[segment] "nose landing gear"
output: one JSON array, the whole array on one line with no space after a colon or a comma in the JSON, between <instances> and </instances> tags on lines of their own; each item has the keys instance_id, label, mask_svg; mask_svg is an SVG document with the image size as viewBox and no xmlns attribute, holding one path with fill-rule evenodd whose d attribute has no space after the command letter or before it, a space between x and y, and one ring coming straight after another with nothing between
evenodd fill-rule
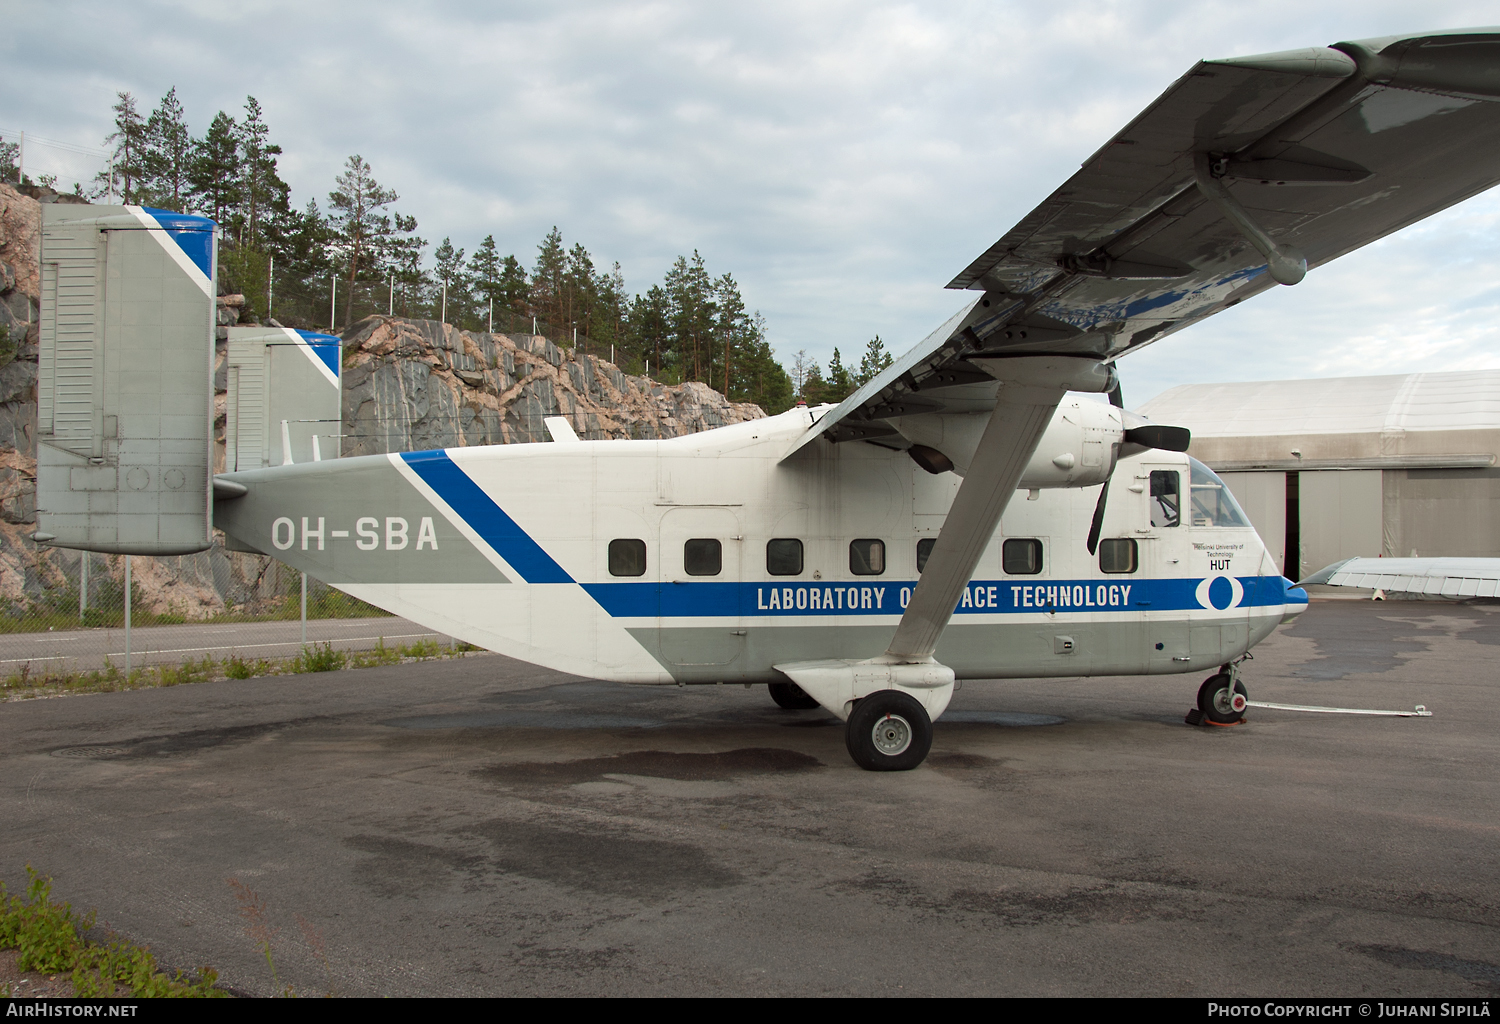
<instances>
[{"instance_id":1,"label":"nose landing gear","mask_svg":"<svg viewBox=\"0 0 1500 1024\"><path fill-rule=\"evenodd\" d=\"M1197 706L1188 716L1189 724L1235 725L1242 721L1247 705L1248 696L1246 688L1230 665L1226 665L1216 674L1205 680L1198 691Z\"/></svg>"}]
</instances>

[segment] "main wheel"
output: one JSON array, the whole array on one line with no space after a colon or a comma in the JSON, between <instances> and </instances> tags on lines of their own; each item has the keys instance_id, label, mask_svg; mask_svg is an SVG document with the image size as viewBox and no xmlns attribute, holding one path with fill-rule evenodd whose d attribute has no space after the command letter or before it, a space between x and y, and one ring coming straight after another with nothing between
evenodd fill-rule
<instances>
[{"instance_id":1,"label":"main wheel","mask_svg":"<svg viewBox=\"0 0 1500 1024\"><path fill-rule=\"evenodd\" d=\"M1198 707L1208 721L1226 725L1237 723L1243 718L1248 694L1242 682L1235 681L1231 692L1230 677L1227 673L1219 673L1205 680L1198 693Z\"/></svg>"},{"instance_id":2,"label":"main wheel","mask_svg":"<svg viewBox=\"0 0 1500 1024\"><path fill-rule=\"evenodd\" d=\"M932 724L924 708L916 699L898 690L879 690L857 702L846 724L846 746L853 760L863 769L875 771L901 771L913 769L922 763L931 748Z\"/></svg>"},{"instance_id":3,"label":"main wheel","mask_svg":"<svg viewBox=\"0 0 1500 1024\"><path fill-rule=\"evenodd\" d=\"M806 710L815 709L820 706L817 701L810 696L793 682L773 682L768 685L770 695L777 705L784 709L795 710Z\"/></svg>"}]
</instances>

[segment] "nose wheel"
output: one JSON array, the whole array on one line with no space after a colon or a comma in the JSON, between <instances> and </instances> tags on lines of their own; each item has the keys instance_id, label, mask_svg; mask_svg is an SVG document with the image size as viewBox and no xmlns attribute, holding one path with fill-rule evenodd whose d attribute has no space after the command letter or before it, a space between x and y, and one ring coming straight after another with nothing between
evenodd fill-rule
<instances>
[{"instance_id":1,"label":"nose wheel","mask_svg":"<svg viewBox=\"0 0 1500 1024\"><path fill-rule=\"evenodd\" d=\"M1247 706L1248 694L1242 682L1232 678L1229 673L1221 672L1205 680L1198 693L1197 705L1205 721L1220 725L1233 725L1242 720Z\"/></svg>"}]
</instances>

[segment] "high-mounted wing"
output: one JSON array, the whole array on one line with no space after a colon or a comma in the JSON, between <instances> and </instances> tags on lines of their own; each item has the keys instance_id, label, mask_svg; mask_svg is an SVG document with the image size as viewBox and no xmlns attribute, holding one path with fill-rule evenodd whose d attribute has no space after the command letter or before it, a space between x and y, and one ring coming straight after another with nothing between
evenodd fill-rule
<instances>
[{"instance_id":1,"label":"high-mounted wing","mask_svg":"<svg viewBox=\"0 0 1500 1024\"><path fill-rule=\"evenodd\" d=\"M932 411L979 411L993 405L995 385L973 358L1054 352L1110 361L1300 274L1493 186L1500 171L1500 27L1341 43L1281 53L1198 63L1093 156L1067 182L953 279L948 287L983 292L954 317L808 430L793 451L820 435L838 441L879 438L906 448L892 418Z\"/></svg>"},{"instance_id":2,"label":"high-mounted wing","mask_svg":"<svg viewBox=\"0 0 1500 1024\"><path fill-rule=\"evenodd\" d=\"M1474 29L1344 43L1268 55L1198 63L1082 166L1080 171L948 284L982 293L940 328L809 428L785 458L822 436L835 443L859 439L921 451L931 423L987 412L983 431L954 429L974 444L965 477L885 657L890 684L897 685L897 666L929 663L959 594L998 523L1064 389L1109 391L1113 360L1279 283L1296 284L1312 268L1493 186L1500 171L1500 29ZM806 663L782 669L827 706L837 708L858 674L845 664Z\"/></svg>"}]
</instances>

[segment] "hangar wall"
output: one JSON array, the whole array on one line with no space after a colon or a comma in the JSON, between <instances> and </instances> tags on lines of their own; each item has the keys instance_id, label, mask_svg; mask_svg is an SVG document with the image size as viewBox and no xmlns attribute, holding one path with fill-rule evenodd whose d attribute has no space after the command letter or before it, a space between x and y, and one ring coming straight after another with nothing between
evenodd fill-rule
<instances>
[{"instance_id":1,"label":"hangar wall","mask_svg":"<svg viewBox=\"0 0 1500 1024\"><path fill-rule=\"evenodd\" d=\"M1220 473L1287 575L1299 579L1333 562L1356 556L1500 556L1500 370L1317 380L1192 385L1171 389L1139 410L1156 421L1190 427L1194 435L1190 453Z\"/></svg>"}]
</instances>

